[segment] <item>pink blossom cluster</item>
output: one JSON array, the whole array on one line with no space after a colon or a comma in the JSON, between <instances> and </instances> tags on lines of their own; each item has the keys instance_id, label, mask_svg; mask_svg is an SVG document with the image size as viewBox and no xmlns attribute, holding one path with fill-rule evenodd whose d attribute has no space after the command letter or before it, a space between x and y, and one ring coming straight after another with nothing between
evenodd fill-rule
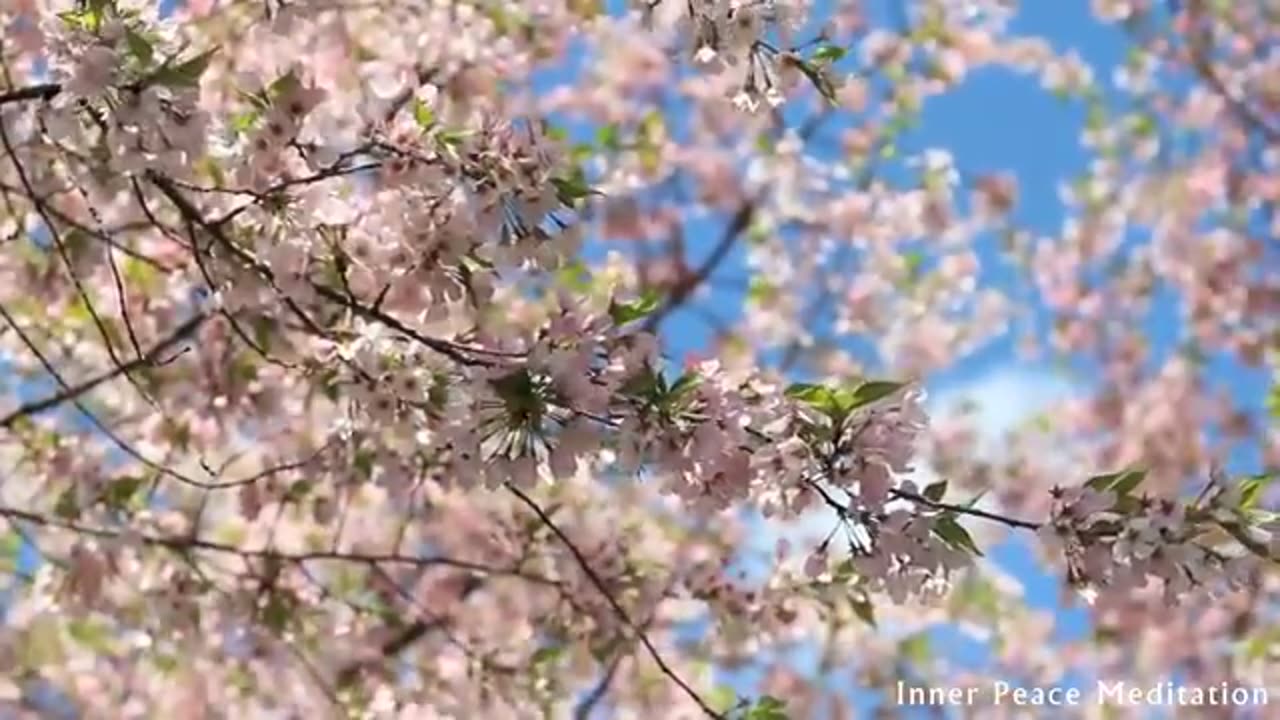
<instances>
[{"instance_id":1,"label":"pink blossom cluster","mask_svg":"<svg viewBox=\"0 0 1280 720\"><path fill-rule=\"evenodd\" d=\"M1204 536L1212 529L1247 538L1249 523L1239 488L1227 488L1218 477L1194 503L1134 495L1123 479L1140 476L1125 475L1108 489L1107 483L1069 488L1055 488L1053 515L1037 533L1046 550L1066 558L1068 581L1093 596L1104 585L1108 593L1121 595L1141 590L1153 579L1160 581L1165 602L1175 604L1193 591L1223 592L1222 583L1229 587L1247 586L1263 561L1271 557L1269 546L1244 540L1245 546L1229 556L1205 541Z\"/></svg>"}]
</instances>

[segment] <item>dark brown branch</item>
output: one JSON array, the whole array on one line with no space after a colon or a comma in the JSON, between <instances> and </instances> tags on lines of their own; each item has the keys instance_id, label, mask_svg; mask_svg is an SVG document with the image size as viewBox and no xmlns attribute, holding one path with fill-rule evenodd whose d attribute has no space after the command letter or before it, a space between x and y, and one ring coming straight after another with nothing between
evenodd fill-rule
<instances>
[{"instance_id":1,"label":"dark brown branch","mask_svg":"<svg viewBox=\"0 0 1280 720\"><path fill-rule=\"evenodd\" d=\"M143 545L181 552L204 551L250 559L299 564L320 561L331 561L355 563L366 565L388 564L418 567L444 566L486 575L515 577L538 584L556 587L561 584L552 578L518 570L500 568L444 556L416 556L397 553L354 553L326 550L291 553L268 548L251 549L190 536L139 534L88 525L46 516L26 510L0 505L0 517L48 528L62 530L93 538L106 539L128 538Z\"/></svg>"},{"instance_id":2,"label":"dark brown branch","mask_svg":"<svg viewBox=\"0 0 1280 720\"><path fill-rule=\"evenodd\" d=\"M725 720L725 716L715 710L682 678L669 666L648 637L646 632L633 621L630 616L610 591L602 579L591 566L584 554L560 527L556 524L542 507L519 488L508 482L504 486L533 512L542 524L548 528L567 548L591 583L602 595L616 616L627 628L631 630L663 674L678 686L689 698L695 702L706 716L718 720Z\"/></svg>"},{"instance_id":3,"label":"dark brown branch","mask_svg":"<svg viewBox=\"0 0 1280 720\"><path fill-rule=\"evenodd\" d=\"M760 204L764 198L759 195L743 201L729 221L716 245L708 256L694 272L678 281L662 306L646 319L644 329L649 332L655 332L666 317L682 307L703 284L707 282L724 261L750 225ZM808 119L800 128L798 134L802 141L807 141L816 133L830 114L828 109Z\"/></svg>"},{"instance_id":4,"label":"dark brown branch","mask_svg":"<svg viewBox=\"0 0 1280 720\"><path fill-rule=\"evenodd\" d=\"M666 318L685 304L704 282L710 277L726 258L754 217L757 201L753 199L744 202L730 220L716 245L697 270L677 282L663 304L646 319L643 328L648 332L655 332Z\"/></svg>"},{"instance_id":5,"label":"dark brown branch","mask_svg":"<svg viewBox=\"0 0 1280 720\"><path fill-rule=\"evenodd\" d=\"M589 720L594 709L608 694L623 659L632 653L634 649L634 643L630 648L618 650L596 685L578 704L574 710L574 720ZM646 631L657 618L659 605L669 594L678 581L678 576L672 576L662 595L658 600L641 626L641 632Z\"/></svg>"},{"instance_id":6,"label":"dark brown branch","mask_svg":"<svg viewBox=\"0 0 1280 720\"><path fill-rule=\"evenodd\" d=\"M103 320L96 308L93 299L76 272L74 263L58 228L46 210L46 203L36 191L2 123L0 123L0 141L14 167L21 184L48 230L58 254L66 268L69 277L99 334L110 358L118 366L125 365L117 354L114 344ZM125 375L132 383L132 378L126 370Z\"/></svg>"},{"instance_id":7,"label":"dark brown branch","mask_svg":"<svg viewBox=\"0 0 1280 720\"><path fill-rule=\"evenodd\" d=\"M1043 524L1011 517L972 507L931 500L919 494L908 492L896 488L889 491L891 495L899 499L911 501L935 509L966 515L1000 523L1010 527L1034 531L1039 530Z\"/></svg>"},{"instance_id":8,"label":"dark brown branch","mask_svg":"<svg viewBox=\"0 0 1280 720\"><path fill-rule=\"evenodd\" d=\"M440 339L428 337L412 329L397 319L378 309L365 306L336 290L320 283L312 282L311 286L317 294L350 310L361 316L384 325L463 365L476 366L492 365L491 361L474 357L472 355L486 355L498 357L519 357L519 355L466 346ZM166 176L150 170L147 177L174 205L186 220L207 232L246 266L253 269L269 282L274 282L274 272L250 253L233 242L226 234L221 224L209 222ZM285 303L317 335L327 337L327 333L306 316L291 298L284 296Z\"/></svg>"},{"instance_id":9,"label":"dark brown branch","mask_svg":"<svg viewBox=\"0 0 1280 720\"><path fill-rule=\"evenodd\" d=\"M413 621L379 646L378 659L352 662L344 667L338 672L335 683L338 688L345 688L357 680L362 672L377 663L396 656L433 631L446 628L452 620L446 614L428 619L420 619ZM458 600L464 600L483 585L483 579L472 575L463 587Z\"/></svg>"},{"instance_id":10,"label":"dark brown branch","mask_svg":"<svg viewBox=\"0 0 1280 720\"><path fill-rule=\"evenodd\" d=\"M312 288L321 296L342 306L367 319L375 321L463 365L474 366L485 366L494 365L493 361L472 356L477 354L508 358L520 358L521 354L507 353L463 345L421 334L385 312L373 307L366 306L331 288L319 283L312 283Z\"/></svg>"},{"instance_id":11,"label":"dark brown branch","mask_svg":"<svg viewBox=\"0 0 1280 720\"><path fill-rule=\"evenodd\" d=\"M194 333L209 317L204 314L197 314L176 328L169 335L152 346L138 357L126 363L116 365L112 368L82 382L64 389L47 397L27 403L15 409L0 419L0 428L8 428L22 418L36 414L76 399L102 384L134 370L159 364L161 360L161 355L174 345Z\"/></svg>"},{"instance_id":12,"label":"dark brown branch","mask_svg":"<svg viewBox=\"0 0 1280 720\"><path fill-rule=\"evenodd\" d=\"M0 94L0 105L33 100L49 101L62 91L61 83L44 83L10 90Z\"/></svg>"},{"instance_id":13,"label":"dark brown branch","mask_svg":"<svg viewBox=\"0 0 1280 720\"><path fill-rule=\"evenodd\" d=\"M1216 70L1209 56L1213 45L1213 32L1210 24L1198 32L1193 29L1187 40L1187 44L1192 64L1197 73L1223 101L1242 124L1259 132L1271 143L1280 143L1280 127L1263 117L1244 99L1233 94ZM1192 2L1189 10L1193 15L1193 19L1205 12L1202 2ZM1171 8L1172 12L1177 13L1176 9Z\"/></svg>"}]
</instances>

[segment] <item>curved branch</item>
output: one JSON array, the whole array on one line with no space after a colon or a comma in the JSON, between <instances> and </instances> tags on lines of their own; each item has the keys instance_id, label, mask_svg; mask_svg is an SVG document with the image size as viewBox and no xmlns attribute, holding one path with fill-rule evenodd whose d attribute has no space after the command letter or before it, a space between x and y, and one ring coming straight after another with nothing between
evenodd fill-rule
<instances>
[{"instance_id":1,"label":"curved branch","mask_svg":"<svg viewBox=\"0 0 1280 720\"><path fill-rule=\"evenodd\" d=\"M0 419L0 428L9 428L22 418L34 415L78 398L102 384L137 369L164 364L160 357L167 349L193 333L210 317L205 314L197 314L175 329L170 335L158 342L140 356L128 362L116 364L111 370L105 371L76 385L70 386L47 397L27 403L15 409Z\"/></svg>"},{"instance_id":2,"label":"curved branch","mask_svg":"<svg viewBox=\"0 0 1280 720\"><path fill-rule=\"evenodd\" d=\"M593 586L600 592L618 619L635 634L638 640L664 675L677 685L688 697L695 702L706 716L718 720L726 720L724 715L716 711L682 678L669 666L648 637L644 629L638 626L609 590L602 579L591 566L587 558L571 539L532 498L510 482L503 485L534 513L542 524L548 528L568 549Z\"/></svg>"},{"instance_id":3,"label":"curved branch","mask_svg":"<svg viewBox=\"0 0 1280 720\"><path fill-rule=\"evenodd\" d=\"M191 536L138 534L54 518L18 508L0 505L0 517L104 540L122 539L183 553L198 551L210 552L250 559L299 564L317 561L332 561L356 563L364 565L392 564L419 567L446 566L486 575L514 577L538 584L557 587L562 583L552 578L515 569L505 569L444 556L418 556L395 553L355 553L324 550L290 553L268 548L252 549Z\"/></svg>"},{"instance_id":4,"label":"curved branch","mask_svg":"<svg viewBox=\"0 0 1280 720\"><path fill-rule=\"evenodd\" d=\"M643 328L648 332L655 332L666 317L681 307L714 272L726 258L754 217L757 201L753 199L743 203L731 219L713 250L694 273L680 280L662 305L646 319Z\"/></svg>"}]
</instances>

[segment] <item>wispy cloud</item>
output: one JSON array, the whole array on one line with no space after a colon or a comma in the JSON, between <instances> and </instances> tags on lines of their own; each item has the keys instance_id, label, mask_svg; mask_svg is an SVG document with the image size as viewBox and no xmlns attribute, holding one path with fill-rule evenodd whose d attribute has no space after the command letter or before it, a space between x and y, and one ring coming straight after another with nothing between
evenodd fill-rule
<instances>
[{"instance_id":1,"label":"wispy cloud","mask_svg":"<svg viewBox=\"0 0 1280 720\"><path fill-rule=\"evenodd\" d=\"M980 447L974 449L981 455L991 454L1006 434L1056 404L1080 394L1085 386L1061 373L1033 367L1013 365L996 369L967 382L956 383L931 392L928 405L930 416L938 418L946 418L962 412L967 404L971 409L971 417L979 437Z\"/></svg>"}]
</instances>

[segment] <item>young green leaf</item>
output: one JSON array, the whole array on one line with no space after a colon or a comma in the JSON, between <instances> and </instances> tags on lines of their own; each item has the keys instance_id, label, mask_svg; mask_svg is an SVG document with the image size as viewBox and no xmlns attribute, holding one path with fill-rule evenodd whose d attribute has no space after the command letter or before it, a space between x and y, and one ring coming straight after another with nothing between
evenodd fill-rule
<instances>
[{"instance_id":1,"label":"young green leaf","mask_svg":"<svg viewBox=\"0 0 1280 720\"><path fill-rule=\"evenodd\" d=\"M413 104L413 115L420 128L425 131L431 129L435 124L435 117L434 113L428 105L420 99L415 98Z\"/></svg>"},{"instance_id":2,"label":"young green leaf","mask_svg":"<svg viewBox=\"0 0 1280 720\"><path fill-rule=\"evenodd\" d=\"M947 514L939 517L936 521L933 529L936 535L955 549L967 551L979 556L983 555L966 529L956 521L952 515Z\"/></svg>"},{"instance_id":3,"label":"young green leaf","mask_svg":"<svg viewBox=\"0 0 1280 720\"><path fill-rule=\"evenodd\" d=\"M154 55L154 48L148 39L130 27L125 32L126 45L130 54L138 60L139 64L146 66L152 62Z\"/></svg>"},{"instance_id":4,"label":"young green leaf","mask_svg":"<svg viewBox=\"0 0 1280 720\"><path fill-rule=\"evenodd\" d=\"M144 478L137 476L123 476L112 481L105 490L103 500L108 507L115 509L122 509L129 506L135 495L145 482Z\"/></svg>"},{"instance_id":5,"label":"young green leaf","mask_svg":"<svg viewBox=\"0 0 1280 720\"><path fill-rule=\"evenodd\" d=\"M851 392L850 405L845 410L850 411L855 410L890 396L897 392L904 387L903 383L887 381L867 381L861 383Z\"/></svg>"},{"instance_id":6,"label":"young green leaf","mask_svg":"<svg viewBox=\"0 0 1280 720\"><path fill-rule=\"evenodd\" d=\"M1245 477L1238 483L1241 501L1240 508L1247 510L1255 507L1267 485L1274 481L1276 476L1271 474L1261 474Z\"/></svg>"},{"instance_id":7,"label":"young green leaf","mask_svg":"<svg viewBox=\"0 0 1280 720\"><path fill-rule=\"evenodd\" d=\"M620 326L648 316L658 308L661 302L661 297L658 292L651 289L644 292L639 299L628 302L619 302L615 301L610 305L609 313L615 324Z\"/></svg>"},{"instance_id":8,"label":"young green leaf","mask_svg":"<svg viewBox=\"0 0 1280 720\"><path fill-rule=\"evenodd\" d=\"M785 395L820 409L826 409L834 404L832 391L824 386L810 383L794 383L785 390Z\"/></svg>"},{"instance_id":9,"label":"young green leaf","mask_svg":"<svg viewBox=\"0 0 1280 720\"><path fill-rule=\"evenodd\" d=\"M938 502L942 500L946 493L948 485L948 481L944 480L939 480L926 487L923 491L923 496L931 501Z\"/></svg>"},{"instance_id":10,"label":"young green leaf","mask_svg":"<svg viewBox=\"0 0 1280 720\"><path fill-rule=\"evenodd\" d=\"M744 720L789 720L784 702L772 696L767 695L762 697L745 712Z\"/></svg>"},{"instance_id":11,"label":"young green leaf","mask_svg":"<svg viewBox=\"0 0 1280 720\"><path fill-rule=\"evenodd\" d=\"M874 605L866 596L860 596L851 600L851 606L856 616L872 628L876 628L877 624Z\"/></svg>"},{"instance_id":12,"label":"young green leaf","mask_svg":"<svg viewBox=\"0 0 1280 720\"><path fill-rule=\"evenodd\" d=\"M196 87L218 48L213 48L191 59L176 65L167 63L157 70L152 76L151 81L157 84L170 87Z\"/></svg>"},{"instance_id":13,"label":"young green leaf","mask_svg":"<svg viewBox=\"0 0 1280 720\"><path fill-rule=\"evenodd\" d=\"M1120 474L1120 475L1110 489L1118 496L1126 496L1131 494L1145 479L1147 473L1143 470L1129 470Z\"/></svg>"},{"instance_id":14,"label":"young green leaf","mask_svg":"<svg viewBox=\"0 0 1280 720\"><path fill-rule=\"evenodd\" d=\"M843 58L848 53L845 49L838 46L830 45L821 45L814 53L813 60L823 62L836 62Z\"/></svg>"},{"instance_id":15,"label":"young green leaf","mask_svg":"<svg viewBox=\"0 0 1280 720\"><path fill-rule=\"evenodd\" d=\"M1085 483L1086 487L1099 492L1113 491L1119 498L1131 494L1141 483L1145 478L1146 474L1145 470L1125 470L1119 472L1104 474L1092 477Z\"/></svg>"}]
</instances>

